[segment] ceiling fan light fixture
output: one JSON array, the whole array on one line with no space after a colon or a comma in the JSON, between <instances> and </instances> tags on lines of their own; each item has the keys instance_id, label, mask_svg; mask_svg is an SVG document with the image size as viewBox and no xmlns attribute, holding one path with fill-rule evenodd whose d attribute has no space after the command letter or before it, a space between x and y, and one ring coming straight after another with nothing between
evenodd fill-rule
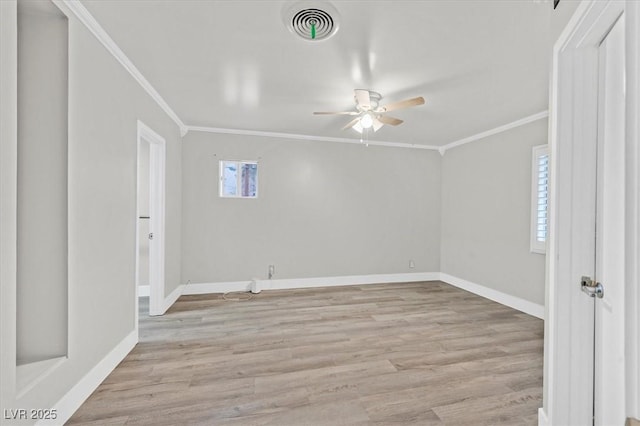
<instances>
[{"instance_id":1,"label":"ceiling fan light fixture","mask_svg":"<svg viewBox=\"0 0 640 426\"><path fill-rule=\"evenodd\" d=\"M373 125L374 120L371 114L370 113L366 113L361 117L360 121L360 125L365 129L371 128Z\"/></svg>"}]
</instances>

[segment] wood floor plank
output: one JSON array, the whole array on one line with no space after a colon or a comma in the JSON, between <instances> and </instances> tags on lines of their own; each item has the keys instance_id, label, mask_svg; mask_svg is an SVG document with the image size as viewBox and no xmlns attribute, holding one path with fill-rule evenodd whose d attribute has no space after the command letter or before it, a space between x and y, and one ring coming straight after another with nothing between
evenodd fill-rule
<instances>
[{"instance_id":1,"label":"wood floor plank","mask_svg":"<svg viewBox=\"0 0 640 426\"><path fill-rule=\"evenodd\" d=\"M305 425L520 425L535 424L542 393L543 321L440 282L408 283L269 291L254 295L250 301L236 302L223 300L219 295L182 296L163 318L144 315L149 303L143 300L140 319L140 342L70 419L72 425Z\"/></svg>"},{"instance_id":2,"label":"wood floor plank","mask_svg":"<svg viewBox=\"0 0 640 426\"><path fill-rule=\"evenodd\" d=\"M523 425L522 420L526 417L533 419L533 415L526 416L526 413L533 411L541 406L542 400L536 389L525 389L520 391L468 399L443 406L434 407L433 411L447 424L507 425Z\"/></svg>"}]
</instances>

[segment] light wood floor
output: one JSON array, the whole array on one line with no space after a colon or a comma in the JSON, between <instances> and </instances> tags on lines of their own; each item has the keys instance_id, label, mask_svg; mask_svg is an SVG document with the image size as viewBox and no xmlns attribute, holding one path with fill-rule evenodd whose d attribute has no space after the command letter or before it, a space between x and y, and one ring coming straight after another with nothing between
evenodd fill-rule
<instances>
[{"instance_id":1,"label":"light wood floor","mask_svg":"<svg viewBox=\"0 0 640 426\"><path fill-rule=\"evenodd\" d=\"M542 390L543 321L440 282L424 282L261 292L250 301L232 302L215 295L182 296L164 317L141 317L140 342L74 415L68 424L225 425L365 425L373 424L464 425L536 425Z\"/></svg>"}]
</instances>

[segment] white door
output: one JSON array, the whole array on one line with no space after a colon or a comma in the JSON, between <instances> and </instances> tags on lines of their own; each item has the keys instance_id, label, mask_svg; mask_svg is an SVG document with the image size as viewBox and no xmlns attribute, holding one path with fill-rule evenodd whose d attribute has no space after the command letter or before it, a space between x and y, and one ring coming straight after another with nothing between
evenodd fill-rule
<instances>
[{"instance_id":1,"label":"white door","mask_svg":"<svg viewBox=\"0 0 640 426\"><path fill-rule=\"evenodd\" d=\"M625 103L625 39L625 26L635 22L627 14L628 1L596 0L581 3L554 47L550 118L551 180L549 243L547 247L547 290L545 328L544 404L540 414L540 424L555 425L623 425L628 407L628 392L625 387L625 247L628 204L624 193L628 190L625 151L626 144L625 115L628 107ZM602 299L585 294L596 290L595 282L603 285ZM581 288L584 275L593 287Z\"/></svg>"},{"instance_id":2,"label":"white door","mask_svg":"<svg viewBox=\"0 0 640 426\"><path fill-rule=\"evenodd\" d=\"M603 298L594 298L595 306L594 425L622 425L625 421L624 333L625 243L625 42L625 22L623 14L615 23L598 48L599 65L598 114L597 188L595 280L603 284Z\"/></svg>"}]
</instances>

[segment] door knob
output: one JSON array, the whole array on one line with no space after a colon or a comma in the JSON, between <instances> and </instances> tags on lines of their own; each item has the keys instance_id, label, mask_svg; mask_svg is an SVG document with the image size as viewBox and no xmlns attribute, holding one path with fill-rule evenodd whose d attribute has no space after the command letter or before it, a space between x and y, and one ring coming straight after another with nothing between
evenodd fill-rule
<instances>
[{"instance_id":1,"label":"door knob","mask_svg":"<svg viewBox=\"0 0 640 426\"><path fill-rule=\"evenodd\" d=\"M595 297L599 298L603 298L604 293L604 289L602 284L598 282L587 276L583 276L581 279L581 290L588 295L593 298Z\"/></svg>"}]
</instances>

